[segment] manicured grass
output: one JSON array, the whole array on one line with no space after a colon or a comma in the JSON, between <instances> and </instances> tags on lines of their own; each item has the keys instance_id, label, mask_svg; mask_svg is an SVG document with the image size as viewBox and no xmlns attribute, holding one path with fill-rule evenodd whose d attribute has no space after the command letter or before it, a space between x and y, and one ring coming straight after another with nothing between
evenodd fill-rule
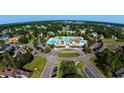
<instances>
[{"instance_id":1,"label":"manicured grass","mask_svg":"<svg viewBox=\"0 0 124 93\"><path fill-rule=\"evenodd\" d=\"M99 70L101 69L97 67L96 64L95 60L97 60L95 58L91 58L90 60L93 64L94 68L95 67L97 72L99 73L99 72L103 74L105 77L105 73L104 75L103 71Z\"/></svg>"},{"instance_id":2,"label":"manicured grass","mask_svg":"<svg viewBox=\"0 0 124 93\"><path fill-rule=\"evenodd\" d=\"M87 74L85 72L83 68L85 67L85 64L83 62L79 61L78 63L77 61L76 67L83 75L84 78L87 78Z\"/></svg>"},{"instance_id":3,"label":"manicured grass","mask_svg":"<svg viewBox=\"0 0 124 93\"><path fill-rule=\"evenodd\" d=\"M113 41L109 43L113 44L124 44L124 42L118 41Z\"/></svg>"},{"instance_id":4,"label":"manicured grass","mask_svg":"<svg viewBox=\"0 0 124 93\"><path fill-rule=\"evenodd\" d=\"M79 46L68 46L71 48L82 48Z\"/></svg>"},{"instance_id":5,"label":"manicured grass","mask_svg":"<svg viewBox=\"0 0 124 93\"><path fill-rule=\"evenodd\" d=\"M77 57L81 55L78 53L58 53L58 56L61 57Z\"/></svg>"},{"instance_id":6,"label":"manicured grass","mask_svg":"<svg viewBox=\"0 0 124 93\"><path fill-rule=\"evenodd\" d=\"M0 74L3 74L3 67L0 63Z\"/></svg>"},{"instance_id":7,"label":"manicured grass","mask_svg":"<svg viewBox=\"0 0 124 93\"><path fill-rule=\"evenodd\" d=\"M58 69L57 77L60 78L61 78L61 77L63 73L60 69ZM55 65L59 68L61 67L61 62L55 62L54 65Z\"/></svg>"},{"instance_id":8,"label":"manicured grass","mask_svg":"<svg viewBox=\"0 0 124 93\"><path fill-rule=\"evenodd\" d=\"M65 48L65 46L55 46L55 48Z\"/></svg>"},{"instance_id":9,"label":"manicured grass","mask_svg":"<svg viewBox=\"0 0 124 93\"><path fill-rule=\"evenodd\" d=\"M33 42L34 39L32 37L31 41L30 39L29 42Z\"/></svg>"},{"instance_id":10,"label":"manicured grass","mask_svg":"<svg viewBox=\"0 0 124 93\"><path fill-rule=\"evenodd\" d=\"M124 44L124 42L122 41L117 41L113 39L103 39L106 40L110 40L109 44Z\"/></svg>"},{"instance_id":11,"label":"manicured grass","mask_svg":"<svg viewBox=\"0 0 124 93\"><path fill-rule=\"evenodd\" d=\"M45 66L46 66L47 61L44 57L38 56L36 56L32 62L28 64L27 64L23 67L28 70L33 71L32 76L30 77L35 78L39 78L41 75L43 71Z\"/></svg>"},{"instance_id":12,"label":"manicured grass","mask_svg":"<svg viewBox=\"0 0 124 93\"><path fill-rule=\"evenodd\" d=\"M72 51L74 49L64 49L64 51Z\"/></svg>"},{"instance_id":13,"label":"manicured grass","mask_svg":"<svg viewBox=\"0 0 124 93\"><path fill-rule=\"evenodd\" d=\"M96 65L95 59L96 60L95 58L91 58L90 60L93 64L93 65L97 66Z\"/></svg>"}]
</instances>

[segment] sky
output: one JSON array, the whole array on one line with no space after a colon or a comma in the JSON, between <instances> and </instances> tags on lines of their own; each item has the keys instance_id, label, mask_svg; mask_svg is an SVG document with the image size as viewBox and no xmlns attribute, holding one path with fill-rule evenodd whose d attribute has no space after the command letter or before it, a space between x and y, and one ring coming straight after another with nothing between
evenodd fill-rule
<instances>
[{"instance_id":1,"label":"sky","mask_svg":"<svg viewBox=\"0 0 124 93\"><path fill-rule=\"evenodd\" d=\"M120 23L124 24L124 15L0 15L0 24L16 23L20 22L24 22L37 21L41 21L56 20L76 20L87 21L91 21L106 22L116 23Z\"/></svg>"}]
</instances>

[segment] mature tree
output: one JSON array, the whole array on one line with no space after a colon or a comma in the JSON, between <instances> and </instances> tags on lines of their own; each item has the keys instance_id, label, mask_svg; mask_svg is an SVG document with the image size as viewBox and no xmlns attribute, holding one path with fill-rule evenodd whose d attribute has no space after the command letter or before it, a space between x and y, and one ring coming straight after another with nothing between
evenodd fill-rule
<instances>
[{"instance_id":1,"label":"mature tree","mask_svg":"<svg viewBox=\"0 0 124 93\"><path fill-rule=\"evenodd\" d=\"M104 49L101 53L99 52L96 54L97 60L96 62L98 67L103 71L105 75L109 77L113 75L111 74L114 74L119 68L124 67L124 54L122 49L117 50L116 52L112 52L112 51L108 49Z\"/></svg>"},{"instance_id":2,"label":"mature tree","mask_svg":"<svg viewBox=\"0 0 124 93\"><path fill-rule=\"evenodd\" d=\"M0 40L0 47L2 47L3 46L5 41L4 40Z\"/></svg>"},{"instance_id":3,"label":"mature tree","mask_svg":"<svg viewBox=\"0 0 124 93\"><path fill-rule=\"evenodd\" d=\"M40 30L36 30L36 28L33 32L33 36L37 38L38 38L39 34L41 33Z\"/></svg>"},{"instance_id":4,"label":"mature tree","mask_svg":"<svg viewBox=\"0 0 124 93\"><path fill-rule=\"evenodd\" d=\"M30 63L33 59L33 55L30 53L28 52L24 54L18 54L16 57L16 62L15 60L16 68L21 68L26 64Z\"/></svg>"},{"instance_id":5,"label":"mature tree","mask_svg":"<svg viewBox=\"0 0 124 93\"><path fill-rule=\"evenodd\" d=\"M92 49L90 47L86 46L84 46L82 50L87 53L92 53Z\"/></svg>"},{"instance_id":6,"label":"mature tree","mask_svg":"<svg viewBox=\"0 0 124 93\"><path fill-rule=\"evenodd\" d=\"M65 73L76 73L75 64L75 62L63 61L65 62L61 62L61 68L60 68L63 72L63 73L67 74Z\"/></svg>"},{"instance_id":7,"label":"mature tree","mask_svg":"<svg viewBox=\"0 0 124 93\"><path fill-rule=\"evenodd\" d=\"M14 64L15 60L12 55L8 54L10 53L5 53L3 59L1 60L1 64L6 67L15 67L15 62Z\"/></svg>"},{"instance_id":8,"label":"mature tree","mask_svg":"<svg viewBox=\"0 0 124 93\"><path fill-rule=\"evenodd\" d=\"M76 78L77 77L79 77L77 78L82 77L79 73L78 75L78 72L75 66L75 62L71 61L65 61L61 62L61 65L60 70L63 72L62 77L67 78L71 78L75 77Z\"/></svg>"},{"instance_id":9,"label":"mature tree","mask_svg":"<svg viewBox=\"0 0 124 93\"><path fill-rule=\"evenodd\" d=\"M51 48L49 47L45 47L44 49L44 53L49 53L51 50Z\"/></svg>"},{"instance_id":10,"label":"mature tree","mask_svg":"<svg viewBox=\"0 0 124 93\"><path fill-rule=\"evenodd\" d=\"M52 50L55 46L54 43L53 45L49 45L51 49L52 47Z\"/></svg>"},{"instance_id":11,"label":"mature tree","mask_svg":"<svg viewBox=\"0 0 124 93\"><path fill-rule=\"evenodd\" d=\"M34 39L33 44L35 48L38 44L38 40L36 39Z\"/></svg>"},{"instance_id":12,"label":"mature tree","mask_svg":"<svg viewBox=\"0 0 124 93\"><path fill-rule=\"evenodd\" d=\"M25 35L23 36L19 39L19 42L23 44L27 44L28 43L28 39Z\"/></svg>"}]
</instances>

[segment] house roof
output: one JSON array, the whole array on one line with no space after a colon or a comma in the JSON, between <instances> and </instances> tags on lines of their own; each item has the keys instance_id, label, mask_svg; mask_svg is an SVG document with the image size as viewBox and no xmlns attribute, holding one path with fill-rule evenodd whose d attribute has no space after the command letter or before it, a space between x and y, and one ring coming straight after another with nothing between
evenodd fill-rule
<instances>
[{"instance_id":1,"label":"house roof","mask_svg":"<svg viewBox=\"0 0 124 93\"><path fill-rule=\"evenodd\" d=\"M5 69L4 74L5 76L16 77L14 78L25 77L23 76L27 77L30 77L30 73L22 70L20 69L11 69L9 70Z\"/></svg>"},{"instance_id":2,"label":"house roof","mask_svg":"<svg viewBox=\"0 0 124 93\"><path fill-rule=\"evenodd\" d=\"M118 74L124 74L124 68L121 68L114 73Z\"/></svg>"},{"instance_id":3,"label":"house roof","mask_svg":"<svg viewBox=\"0 0 124 93\"><path fill-rule=\"evenodd\" d=\"M93 32L92 35L95 36L98 34L95 32Z\"/></svg>"},{"instance_id":4,"label":"house roof","mask_svg":"<svg viewBox=\"0 0 124 93\"><path fill-rule=\"evenodd\" d=\"M9 36L5 34L4 34L2 35L0 35L0 37L5 38Z\"/></svg>"}]
</instances>

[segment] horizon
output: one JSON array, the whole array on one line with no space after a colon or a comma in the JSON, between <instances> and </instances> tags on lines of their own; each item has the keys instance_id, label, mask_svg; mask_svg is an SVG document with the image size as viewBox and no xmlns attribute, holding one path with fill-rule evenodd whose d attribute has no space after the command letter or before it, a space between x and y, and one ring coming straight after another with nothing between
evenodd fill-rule
<instances>
[{"instance_id":1,"label":"horizon","mask_svg":"<svg viewBox=\"0 0 124 93\"><path fill-rule=\"evenodd\" d=\"M99 22L111 23L120 24L124 24L124 16L120 15L3 15L1 16L0 17L0 25L5 24L21 23L29 22L42 21L67 21L65 20L70 21L68 20L73 21L84 21Z\"/></svg>"}]
</instances>

